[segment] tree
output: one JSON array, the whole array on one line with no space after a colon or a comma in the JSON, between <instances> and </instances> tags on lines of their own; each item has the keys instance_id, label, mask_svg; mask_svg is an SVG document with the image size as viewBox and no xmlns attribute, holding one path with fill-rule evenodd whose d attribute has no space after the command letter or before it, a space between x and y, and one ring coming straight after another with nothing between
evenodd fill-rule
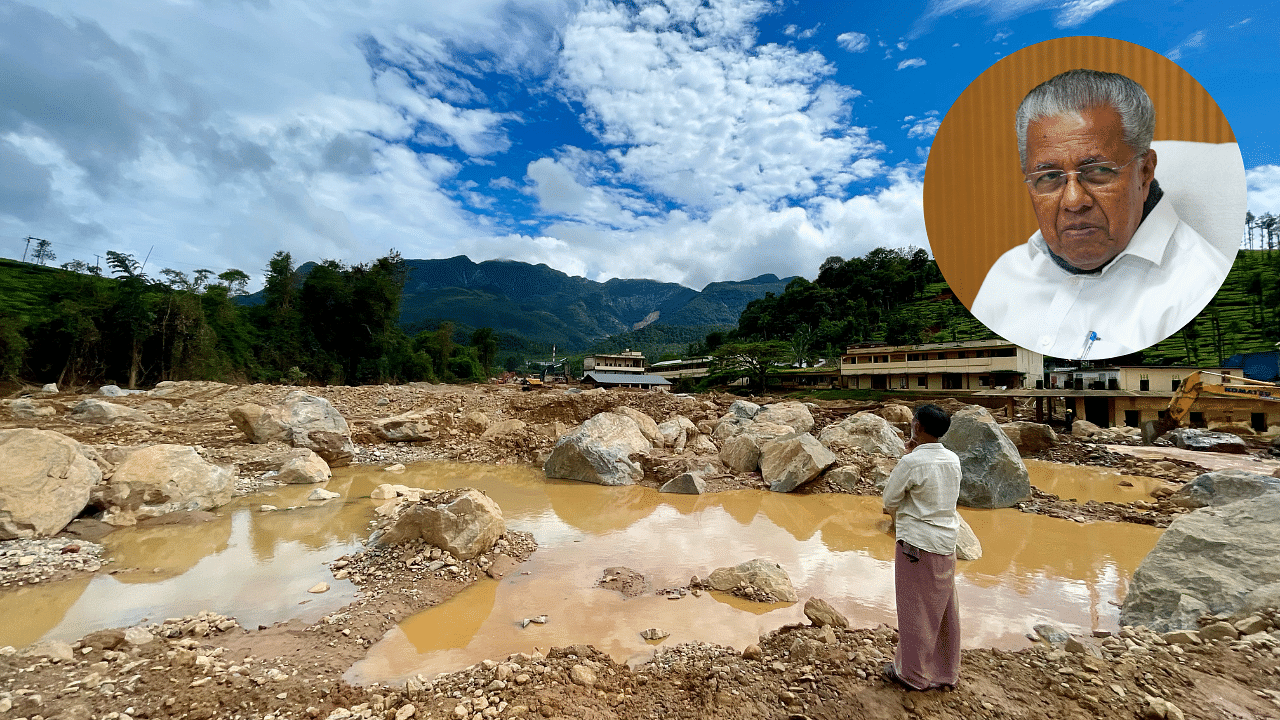
<instances>
[{"instance_id":1,"label":"tree","mask_svg":"<svg viewBox=\"0 0 1280 720\"><path fill-rule=\"evenodd\" d=\"M61 264L60 268L81 274L93 274L94 267L89 265L85 262L77 259Z\"/></svg>"},{"instance_id":2,"label":"tree","mask_svg":"<svg viewBox=\"0 0 1280 720\"><path fill-rule=\"evenodd\" d=\"M498 345L491 328L483 327L475 330L471 337L471 346L475 349L477 356L486 376L492 374L492 366L498 350Z\"/></svg>"},{"instance_id":3,"label":"tree","mask_svg":"<svg viewBox=\"0 0 1280 720\"><path fill-rule=\"evenodd\" d=\"M756 342L732 343L722 345L713 354L708 376L712 382L730 383L744 377L749 378L761 395L765 392L769 376L776 374L792 355L792 348L786 343L778 341L758 341Z\"/></svg>"},{"instance_id":4,"label":"tree","mask_svg":"<svg viewBox=\"0 0 1280 720\"><path fill-rule=\"evenodd\" d=\"M38 239L32 257L38 264L43 266L47 262L51 262L55 260L56 256L51 249L51 242L45 239Z\"/></svg>"},{"instance_id":5,"label":"tree","mask_svg":"<svg viewBox=\"0 0 1280 720\"><path fill-rule=\"evenodd\" d=\"M140 273L140 265L132 255L109 250L106 253L107 264L116 276L135 278L145 280L145 276Z\"/></svg>"},{"instance_id":6,"label":"tree","mask_svg":"<svg viewBox=\"0 0 1280 720\"><path fill-rule=\"evenodd\" d=\"M250 276L238 269L232 268L216 276L224 283L229 296L234 297L246 294L246 286Z\"/></svg>"}]
</instances>

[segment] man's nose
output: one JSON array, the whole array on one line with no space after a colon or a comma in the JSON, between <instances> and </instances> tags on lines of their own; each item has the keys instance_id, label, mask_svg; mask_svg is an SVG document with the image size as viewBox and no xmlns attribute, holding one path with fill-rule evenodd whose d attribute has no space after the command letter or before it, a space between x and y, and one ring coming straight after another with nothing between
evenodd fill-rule
<instances>
[{"instance_id":1,"label":"man's nose","mask_svg":"<svg viewBox=\"0 0 1280 720\"><path fill-rule=\"evenodd\" d=\"M1061 207L1071 212L1083 212L1092 206L1093 198L1080 182L1078 174L1073 174L1068 176L1066 184L1062 191Z\"/></svg>"}]
</instances>

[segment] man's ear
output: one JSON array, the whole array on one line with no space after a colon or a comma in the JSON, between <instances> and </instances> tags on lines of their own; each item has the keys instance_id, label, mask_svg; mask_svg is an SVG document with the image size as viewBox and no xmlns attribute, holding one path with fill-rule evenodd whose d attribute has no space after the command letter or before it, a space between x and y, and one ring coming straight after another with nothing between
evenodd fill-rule
<instances>
[{"instance_id":1,"label":"man's ear","mask_svg":"<svg viewBox=\"0 0 1280 720\"><path fill-rule=\"evenodd\" d=\"M1151 182L1154 178L1154 173L1157 163L1157 152L1153 149L1148 149L1142 161L1141 169L1141 173L1144 201Z\"/></svg>"}]
</instances>

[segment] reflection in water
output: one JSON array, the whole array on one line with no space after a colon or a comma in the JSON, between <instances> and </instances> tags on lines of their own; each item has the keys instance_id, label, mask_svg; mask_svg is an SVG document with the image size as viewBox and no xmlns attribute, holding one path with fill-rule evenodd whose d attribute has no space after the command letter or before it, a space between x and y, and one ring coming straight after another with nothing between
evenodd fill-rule
<instances>
[{"instance_id":1,"label":"reflection in water","mask_svg":"<svg viewBox=\"0 0 1280 720\"><path fill-rule=\"evenodd\" d=\"M700 496L664 495L639 486L612 488L558 481L529 480L468 476L456 467L431 465L431 476L411 471L400 478L400 483L434 488L471 484L497 499L510 528L532 532L540 546L529 562L500 582L484 581L448 603L422 612L393 629L348 674L349 681L370 682L445 671L517 652L587 642L621 660L646 658L653 649L638 633L652 626L670 631L666 644L697 640L741 648L784 623L803 621L803 603L758 605L716 592L672 601L655 593L630 599L595 586L606 567L623 565L648 576L654 588L685 586L691 575L706 577L714 568L764 556L784 565L802 600L813 595L827 599L855 625L895 624L892 568L893 542L877 498L842 495L788 495L746 490ZM982 560L960 564L958 581L966 646L1024 647L1023 635L1035 623L1048 618L1080 631L1116 626L1123 582L1159 538L1160 529L1122 523L1078 523L1016 512L961 510L985 545ZM547 613L549 623L521 628L521 619Z\"/></svg>"},{"instance_id":2,"label":"reflection in water","mask_svg":"<svg viewBox=\"0 0 1280 720\"><path fill-rule=\"evenodd\" d=\"M1023 461L1027 468L1031 484L1040 490L1054 494L1064 499L1074 499L1081 503L1089 501L1127 503L1140 500L1150 500L1151 491L1163 485L1163 481L1150 477L1126 475L1104 468L1093 466L1065 464L1029 459ZM1120 482L1130 482L1130 487L1122 486Z\"/></svg>"}]
</instances>

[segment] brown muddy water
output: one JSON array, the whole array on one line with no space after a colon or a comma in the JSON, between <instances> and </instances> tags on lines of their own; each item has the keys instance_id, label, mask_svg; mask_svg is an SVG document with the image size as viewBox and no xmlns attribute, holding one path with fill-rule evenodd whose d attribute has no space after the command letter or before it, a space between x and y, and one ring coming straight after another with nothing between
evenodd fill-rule
<instances>
[{"instance_id":1,"label":"brown muddy water","mask_svg":"<svg viewBox=\"0 0 1280 720\"><path fill-rule=\"evenodd\" d=\"M367 494L382 481L428 488L478 487L499 503L510 528L532 533L541 547L530 560L500 582L484 578L442 605L422 611L391 630L347 676L354 682L371 682L458 669L483 659L577 643L590 643L621 661L647 658L656 643L643 641L639 632L654 626L669 631L665 644L697 640L743 648L764 632L803 619L803 599L822 596L858 626L894 623L892 541L877 498L829 494L798 496L743 490L700 496L669 495L636 486L613 488L545 479L537 468L432 462L395 475L370 467L338 469L327 487L343 497L320 504L304 500L312 487L289 487L244 498L218 511L217 519L200 525L121 529L104 540L117 573L0 593L0 617L22 621L0 623L0 645L25 645L41 638L73 639L93 630L209 610L236 616L246 628L296 617L310 622L352 600L353 586L333 579L324 563L360 547L375 504ZM1074 630L1115 629L1128 578L1159 537L1160 529L1125 523L1078 523L1008 510L961 510L985 547L983 559L959 563L958 578L965 646L1017 648L1028 644L1024 636L1037 621L1052 620ZM786 568L802 602L759 605L714 592L670 601L652 590L687 585L690 577L756 557L768 557ZM649 578L652 592L630 599L596 586L606 567L627 566ZM306 590L323 579L333 587L327 594L309 595ZM521 628L522 619L546 614L549 622ZM261 504L301 508L262 513Z\"/></svg>"},{"instance_id":2,"label":"brown muddy water","mask_svg":"<svg viewBox=\"0 0 1280 720\"><path fill-rule=\"evenodd\" d=\"M1065 500L1074 500L1081 503L1089 501L1127 503L1140 500L1149 502L1153 490L1167 483L1152 477L1127 475L1094 466L1064 464L1031 459L1023 459L1032 485L1043 491L1055 494Z\"/></svg>"}]
</instances>

